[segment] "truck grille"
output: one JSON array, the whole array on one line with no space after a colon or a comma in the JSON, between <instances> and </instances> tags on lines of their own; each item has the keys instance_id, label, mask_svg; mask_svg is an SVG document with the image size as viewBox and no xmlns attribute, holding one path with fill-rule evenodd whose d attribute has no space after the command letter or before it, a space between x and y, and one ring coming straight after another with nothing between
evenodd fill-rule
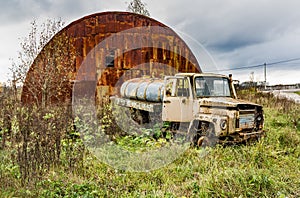
<instances>
[{"instance_id":1,"label":"truck grille","mask_svg":"<svg viewBox=\"0 0 300 198\"><path fill-rule=\"evenodd\" d=\"M249 114L249 113L245 114L240 114L239 121L239 128L243 129L252 128L254 127L254 122L255 118L254 113Z\"/></svg>"}]
</instances>

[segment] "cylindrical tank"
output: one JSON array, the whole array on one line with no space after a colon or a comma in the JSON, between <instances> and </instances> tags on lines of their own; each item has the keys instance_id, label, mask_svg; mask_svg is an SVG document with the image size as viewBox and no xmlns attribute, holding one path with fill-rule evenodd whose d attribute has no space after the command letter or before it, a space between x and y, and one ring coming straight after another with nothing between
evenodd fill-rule
<instances>
[{"instance_id":1,"label":"cylindrical tank","mask_svg":"<svg viewBox=\"0 0 300 198\"><path fill-rule=\"evenodd\" d=\"M123 83L120 90L121 96L125 98L139 100L153 102L160 102L163 100L164 82L162 79L152 78L136 78L127 81Z\"/></svg>"}]
</instances>

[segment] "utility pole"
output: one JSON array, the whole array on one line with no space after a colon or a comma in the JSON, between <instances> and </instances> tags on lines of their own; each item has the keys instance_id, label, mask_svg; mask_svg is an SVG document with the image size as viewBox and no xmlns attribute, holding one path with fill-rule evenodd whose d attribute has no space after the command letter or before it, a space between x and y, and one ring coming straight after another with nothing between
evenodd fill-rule
<instances>
[{"instance_id":1,"label":"utility pole","mask_svg":"<svg viewBox=\"0 0 300 198\"><path fill-rule=\"evenodd\" d=\"M266 91L266 82L267 84L266 75L266 65L268 64L264 63L264 80L265 78L264 83L264 88Z\"/></svg>"}]
</instances>

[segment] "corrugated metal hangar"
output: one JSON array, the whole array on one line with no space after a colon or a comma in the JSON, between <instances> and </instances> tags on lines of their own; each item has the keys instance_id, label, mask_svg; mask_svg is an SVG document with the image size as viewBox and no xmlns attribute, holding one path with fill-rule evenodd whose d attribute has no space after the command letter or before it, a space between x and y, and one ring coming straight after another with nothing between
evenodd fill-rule
<instances>
[{"instance_id":1,"label":"corrugated metal hangar","mask_svg":"<svg viewBox=\"0 0 300 198\"><path fill-rule=\"evenodd\" d=\"M104 12L87 16L71 23L55 35L36 58L27 75L22 94L22 101L26 103L39 102L42 98L42 84L34 82L50 76L45 71L47 64L54 63L56 69L52 72L61 72L55 76L56 86L51 86L51 91L58 94L49 96L51 101L63 101L71 99L74 82L83 82L82 94L89 94L85 92L91 91L94 92L99 103L105 97L117 94L121 83L125 80L142 76L161 77L164 75L171 75L175 72L201 72L200 67L195 57L187 45L172 29L161 23L151 18L142 15L126 12ZM89 90L85 89L87 84L91 85ZM31 89L32 85L36 88Z\"/></svg>"}]
</instances>

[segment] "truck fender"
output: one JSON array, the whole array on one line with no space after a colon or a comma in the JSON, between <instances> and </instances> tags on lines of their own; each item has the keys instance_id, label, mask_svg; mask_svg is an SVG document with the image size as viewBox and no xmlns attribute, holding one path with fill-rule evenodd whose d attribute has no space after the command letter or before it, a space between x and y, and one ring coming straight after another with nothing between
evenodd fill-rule
<instances>
[{"instance_id":1,"label":"truck fender","mask_svg":"<svg viewBox=\"0 0 300 198\"><path fill-rule=\"evenodd\" d=\"M197 117L190 122L189 128L188 132L195 132L195 127L199 129L199 124L205 123L207 125L211 128L213 129L213 134L210 134L218 137L219 136L224 132L221 128L221 122L228 120L226 116L220 116L209 114L199 114Z\"/></svg>"}]
</instances>

